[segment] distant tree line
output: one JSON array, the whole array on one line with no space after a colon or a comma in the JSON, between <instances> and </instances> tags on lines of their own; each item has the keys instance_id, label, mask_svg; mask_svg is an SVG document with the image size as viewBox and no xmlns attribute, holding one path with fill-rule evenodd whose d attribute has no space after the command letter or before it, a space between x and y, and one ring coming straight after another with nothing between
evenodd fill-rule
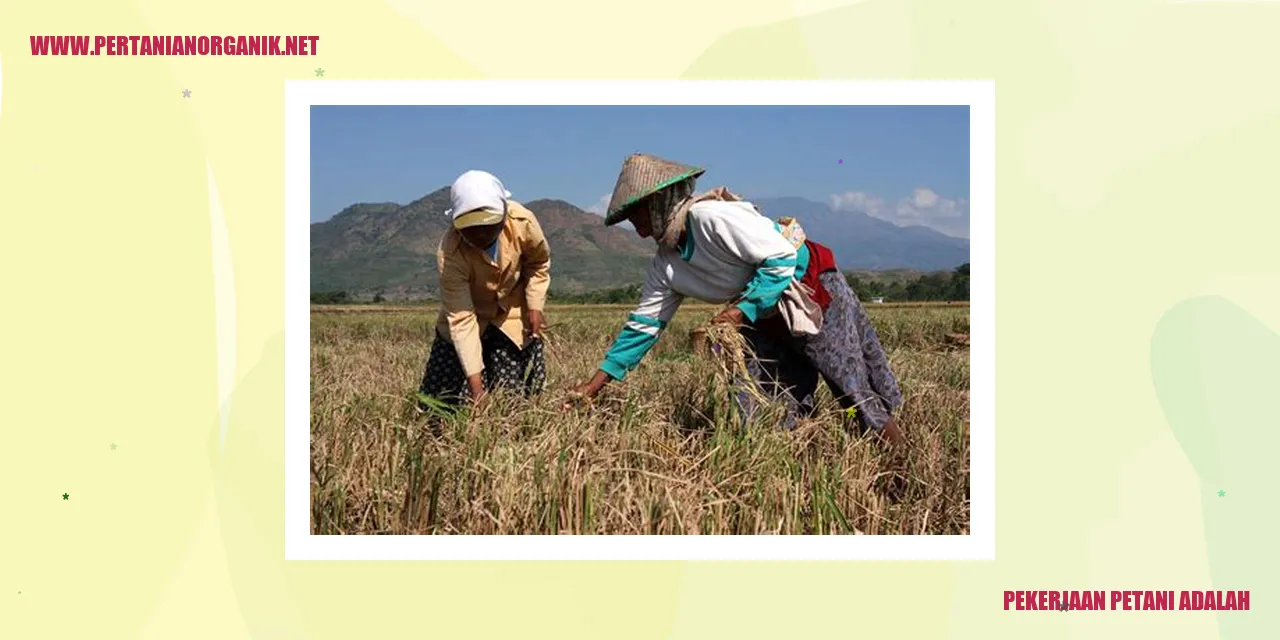
<instances>
[{"instance_id":1,"label":"distant tree line","mask_svg":"<svg viewBox=\"0 0 1280 640\"><path fill-rule=\"evenodd\" d=\"M573 293L549 292L548 299L553 302L565 304L621 304L634 303L639 299L641 291L641 284L631 284L626 286L586 292Z\"/></svg>"},{"instance_id":2,"label":"distant tree line","mask_svg":"<svg viewBox=\"0 0 1280 640\"><path fill-rule=\"evenodd\" d=\"M350 303L350 298L347 292L343 291L327 291L323 292L311 292L311 304L325 305L346 304Z\"/></svg>"},{"instance_id":3,"label":"distant tree line","mask_svg":"<svg viewBox=\"0 0 1280 640\"><path fill-rule=\"evenodd\" d=\"M852 273L845 273L846 280L858 296L865 301L875 298L883 298L889 302L942 301L970 301L969 264L965 263L950 272L930 273L909 280L887 281L872 279L863 279ZM641 284L630 284L625 286L587 292L567 293L553 291L548 294L549 301L564 304L630 304L637 301L641 292ZM344 291L329 291L311 293L311 304L322 305L361 304ZM379 293L372 298L373 303L385 302L383 295Z\"/></svg>"},{"instance_id":4,"label":"distant tree line","mask_svg":"<svg viewBox=\"0 0 1280 640\"><path fill-rule=\"evenodd\" d=\"M320 305L342 305L369 304L369 300L360 300L352 297L347 291L337 291L312 292L310 298L311 304ZM372 299L372 304L377 304L385 302L385 296L380 292L374 295Z\"/></svg>"},{"instance_id":5,"label":"distant tree line","mask_svg":"<svg viewBox=\"0 0 1280 640\"><path fill-rule=\"evenodd\" d=\"M889 282L874 280L863 280L851 273L845 273L846 280L861 300L882 297L888 302L921 301L970 301L969 264L965 263L949 273L931 273L909 280Z\"/></svg>"},{"instance_id":6,"label":"distant tree line","mask_svg":"<svg viewBox=\"0 0 1280 640\"><path fill-rule=\"evenodd\" d=\"M863 280L853 273L845 273L846 280L862 300L881 297L888 301L908 302L917 301L969 301L969 264L965 263L950 272L930 273L909 280L889 281L870 279ZM633 303L639 298L641 286L637 283L626 286L580 293L563 293L551 292L548 297L553 301L565 304L622 304Z\"/></svg>"}]
</instances>

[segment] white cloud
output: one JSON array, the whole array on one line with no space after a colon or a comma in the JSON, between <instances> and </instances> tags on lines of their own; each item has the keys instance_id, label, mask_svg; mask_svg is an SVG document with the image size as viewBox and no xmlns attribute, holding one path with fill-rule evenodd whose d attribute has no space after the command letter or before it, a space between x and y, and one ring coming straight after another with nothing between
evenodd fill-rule
<instances>
[{"instance_id":1,"label":"white cloud","mask_svg":"<svg viewBox=\"0 0 1280 640\"><path fill-rule=\"evenodd\" d=\"M608 205L612 194L605 194L598 199L595 203L587 207L585 210L600 216L604 216L607 211Z\"/></svg>"},{"instance_id":2,"label":"white cloud","mask_svg":"<svg viewBox=\"0 0 1280 640\"><path fill-rule=\"evenodd\" d=\"M840 194L835 194L829 197L829 205L833 210L842 211L856 211L879 217L878 213L885 209L885 204L882 199L863 192L851 191Z\"/></svg>"},{"instance_id":3,"label":"white cloud","mask_svg":"<svg viewBox=\"0 0 1280 640\"><path fill-rule=\"evenodd\" d=\"M914 191L912 199L916 207L927 208L932 207L939 201L939 196L931 190L927 188L918 188Z\"/></svg>"},{"instance_id":4,"label":"white cloud","mask_svg":"<svg viewBox=\"0 0 1280 640\"><path fill-rule=\"evenodd\" d=\"M611 199L611 194L605 194L598 199L595 203L587 207L585 210L591 213L604 217L608 209L608 206ZM624 220L615 226L628 230L635 230L629 221Z\"/></svg>"},{"instance_id":5,"label":"white cloud","mask_svg":"<svg viewBox=\"0 0 1280 640\"><path fill-rule=\"evenodd\" d=\"M954 237L969 238L969 200L962 198L951 199L943 197L928 188L921 187L914 190L912 194L894 203L888 203L878 196L858 191L830 195L828 202L832 209L838 211L857 211L902 226L924 226Z\"/></svg>"}]
</instances>

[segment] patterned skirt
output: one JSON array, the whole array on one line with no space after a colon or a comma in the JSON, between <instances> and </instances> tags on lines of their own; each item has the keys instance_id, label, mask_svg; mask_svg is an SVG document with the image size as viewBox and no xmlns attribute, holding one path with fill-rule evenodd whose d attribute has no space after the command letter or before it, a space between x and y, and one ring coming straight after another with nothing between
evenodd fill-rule
<instances>
[{"instance_id":1,"label":"patterned skirt","mask_svg":"<svg viewBox=\"0 0 1280 640\"><path fill-rule=\"evenodd\" d=\"M518 348L507 335L491 324L482 335L481 341L483 353L484 370L482 376L485 389L491 391L501 388L520 391L527 396L539 393L544 389L546 380L546 366L543 341L538 339L527 342L524 349ZM436 333L418 392L453 406L469 395L464 371L454 346ZM419 402L420 408L426 408Z\"/></svg>"},{"instance_id":2,"label":"patterned skirt","mask_svg":"<svg viewBox=\"0 0 1280 640\"><path fill-rule=\"evenodd\" d=\"M824 314L822 329L818 335L809 337L794 337L782 327L763 322L756 326L744 326L742 332L754 352L747 358L747 371L753 382L767 395L783 401L787 408L785 429L794 429L800 415L811 416L816 409L815 393L821 377L841 406L852 413L857 424L864 429L882 430L902 401L901 391L876 333L856 295L838 271L819 274L819 279L832 299ZM756 407L751 393L741 392L734 398L743 419L749 419Z\"/></svg>"}]
</instances>

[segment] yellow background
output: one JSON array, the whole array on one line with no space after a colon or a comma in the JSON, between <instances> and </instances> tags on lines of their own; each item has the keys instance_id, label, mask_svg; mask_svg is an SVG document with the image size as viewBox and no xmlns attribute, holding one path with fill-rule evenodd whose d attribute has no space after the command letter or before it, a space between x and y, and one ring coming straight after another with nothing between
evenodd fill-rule
<instances>
[{"instance_id":1,"label":"yellow background","mask_svg":"<svg viewBox=\"0 0 1280 640\"><path fill-rule=\"evenodd\" d=\"M1274 524L1278 421L1267 403L1280 387L1276 177L1280 161L1279 6L1263 3L1090 0L980 2L879 0L544 2L4 1L0 6L0 279L4 304L0 348L0 514L0 638L317 638L460 637L663 638L755 637L1158 638L1280 637ZM997 561L968 563L431 563L283 562L283 82L314 77L318 67L327 79L881 78L994 79L997 99ZM27 36L47 34L319 34L315 57L32 57ZM1004 612L1003 589L1251 589L1252 612ZM233 329L235 374L218 391L218 348ZM218 407L228 395L225 441L219 438Z\"/></svg>"}]
</instances>

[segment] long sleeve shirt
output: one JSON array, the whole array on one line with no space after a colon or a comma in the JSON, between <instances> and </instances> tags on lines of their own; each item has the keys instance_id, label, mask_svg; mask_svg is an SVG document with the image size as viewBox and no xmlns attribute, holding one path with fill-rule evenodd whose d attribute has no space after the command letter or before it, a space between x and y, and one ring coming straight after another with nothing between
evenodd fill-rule
<instances>
[{"instance_id":1,"label":"long sleeve shirt","mask_svg":"<svg viewBox=\"0 0 1280 640\"><path fill-rule=\"evenodd\" d=\"M758 213L750 203L739 201L704 201L693 205L686 217L685 237L680 250L660 249L649 265L639 303L630 315L599 368L615 380L621 380L636 367L652 347L686 297L713 303L725 303L736 300L746 319L752 322L774 310L791 280L801 278L808 263L808 250L802 246L799 251L781 234L779 225Z\"/></svg>"},{"instance_id":2,"label":"long sleeve shirt","mask_svg":"<svg viewBox=\"0 0 1280 640\"><path fill-rule=\"evenodd\" d=\"M465 374L469 376L482 372L484 368L480 336L489 325L494 324L518 346L524 348L523 316L526 309L541 311L545 305L549 283L550 251L544 235L533 213L518 203L508 200L507 216L494 253L472 247L463 241L459 233L451 228L443 238L436 254L440 278L441 306L436 325L437 334L454 345Z\"/></svg>"}]
</instances>

